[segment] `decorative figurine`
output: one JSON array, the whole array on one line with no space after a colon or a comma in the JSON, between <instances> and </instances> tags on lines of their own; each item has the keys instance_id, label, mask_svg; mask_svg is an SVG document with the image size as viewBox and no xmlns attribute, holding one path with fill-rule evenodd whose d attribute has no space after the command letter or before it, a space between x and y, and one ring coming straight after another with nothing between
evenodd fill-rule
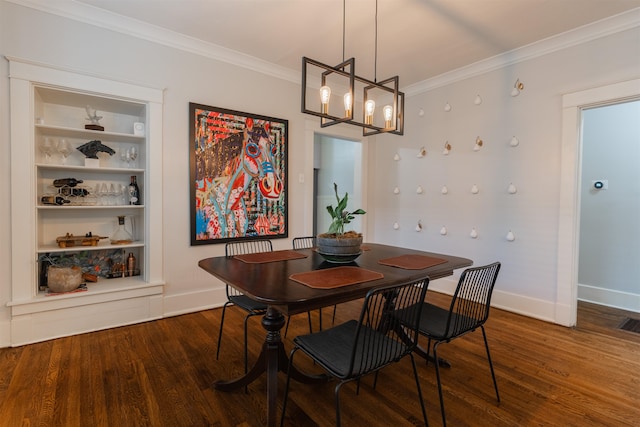
<instances>
[{"instance_id":1,"label":"decorative figurine","mask_svg":"<svg viewBox=\"0 0 640 427\"><path fill-rule=\"evenodd\" d=\"M85 109L87 113L87 120L91 121L91 124L86 124L85 129L91 130L104 131L104 127L99 124L99 120L103 118L103 116L97 116L97 110L91 108L88 104Z\"/></svg>"},{"instance_id":2,"label":"decorative figurine","mask_svg":"<svg viewBox=\"0 0 640 427\"><path fill-rule=\"evenodd\" d=\"M80 146L76 148L84 154L86 158L94 159L98 159L97 154L99 152L103 152L107 153L111 155L115 154L115 151L98 140L93 140Z\"/></svg>"}]
</instances>

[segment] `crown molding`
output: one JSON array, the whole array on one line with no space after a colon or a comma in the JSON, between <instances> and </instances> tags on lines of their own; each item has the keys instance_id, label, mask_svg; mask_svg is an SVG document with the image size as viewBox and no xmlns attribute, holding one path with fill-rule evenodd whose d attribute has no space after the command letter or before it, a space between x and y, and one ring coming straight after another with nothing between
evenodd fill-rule
<instances>
[{"instance_id":1,"label":"crown molding","mask_svg":"<svg viewBox=\"0 0 640 427\"><path fill-rule=\"evenodd\" d=\"M170 47L258 72L280 79L299 84L300 80L299 72L222 46L207 42L134 19L120 15L86 4L77 2L72 0L63 2L47 0L4 0L8 2L77 21Z\"/></svg>"},{"instance_id":2,"label":"crown molding","mask_svg":"<svg viewBox=\"0 0 640 427\"><path fill-rule=\"evenodd\" d=\"M535 58L620 32L640 26L640 8L636 8L629 11L582 26L577 28L530 44L459 68L405 87L404 91L407 96L413 96L427 91L499 69L521 62Z\"/></svg>"},{"instance_id":3,"label":"crown molding","mask_svg":"<svg viewBox=\"0 0 640 427\"><path fill-rule=\"evenodd\" d=\"M272 77L299 84L300 80L299 71L277 65L267 61L226 48L222 46L210 43L137 20L112 13L96 7L74 1L61 2L48 0L5 0L5 1L85 23L156 43L265 74ZM443 86L577 45L640 26L640 7L527 45L459 68L402 88L406 96L413 96Z\"/></svg>"}]
</instances>

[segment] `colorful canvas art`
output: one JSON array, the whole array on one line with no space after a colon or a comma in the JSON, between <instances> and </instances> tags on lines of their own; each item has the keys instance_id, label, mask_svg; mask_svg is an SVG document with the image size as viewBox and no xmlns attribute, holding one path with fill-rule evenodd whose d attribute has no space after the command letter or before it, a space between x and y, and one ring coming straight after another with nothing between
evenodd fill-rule
<instances>
[{"instance_id":1,"label":"colorful canvas art","mask_svg":"<svg viewBox=\"0 0 640 427\"><path fill-rule=\"evenodd\" d=\"M191 103L189 107L190 135L191 245L227 242L231 240L258 238L287 238L287 153L288 121L279 119Z\"/></svg>"}]
</instances>

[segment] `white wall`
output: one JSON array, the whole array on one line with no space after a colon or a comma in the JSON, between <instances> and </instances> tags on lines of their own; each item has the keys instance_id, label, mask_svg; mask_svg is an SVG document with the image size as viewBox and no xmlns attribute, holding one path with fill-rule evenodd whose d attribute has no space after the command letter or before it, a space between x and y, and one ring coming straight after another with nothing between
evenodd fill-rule
<instances>
[{"instance_id":1,"label":"white wall","mask_svg":"<svg viewBox=\"0 0 640 427\"><path fill-rule=\"evenodd\" d=\"M299 85L196 55L10 3L0 1L0 55L13 56L87 73L164 89L163 159L164 169L164 228L165 290L164 311L169 315L219 305L224 301L223 285L197 266L198 259L224 254L223 245L190 246L188 124L188 103L193 102L275 117L289 119L289 236L304 234L304 218L312 215L299 200L304 198L306 184L298 183L297 176L305 171L306 148L304 119L299 110ZM0 346L5 345L9 311L5 304L11 300L9 205L5 203L0 205ZM0 194L10 195L9 135L8 62L3 58L0 63ZM279 239L273 241L276 249L291 248L290 239Z\"/></svg>"},{"instance_id":2,"label":"white wall","mask_svg":"<svg viewBox=\"0 0 640 427\"><path fill-rule=\"evenodd\" d=\"M497 305L554 322L557 318L555 310L557 287L567 285L557 283L557 262L562 108L561 97L565 93L640 77L640 28L631 29L433 89L407 98L405 138L384 135L378 137L370 161L372 170L389 171L385 174L371 175L369 201L375 208L375 220L368 223L374 228L376 240L473 258L476 265L498 260L503 263L494 298ZM510 91L518 77L526 86L518 97L510 97ZM481 151L472 151L477 135L485 142ZM451 155L442 156L443 145L447 139L452 146ZM504 238L510 229L515 234L516 240L510 243ZM428 156L416 158L421 146L427 147ZM521 141L517 147L510 146L509 142L514 135ZM516 195L506 192L510 182L517 187ZM450 194L443 196L439 191L444 184L448 186ZM422 220L423 231L418 233L414 230L418 220ZM443 224L449 229L446 237L438 234ZM474 183L481 190L475 195L469 191ZM476 228L479 238L468 237L472 228ZM414 191L419 184L426 190L422 195ZM483 101L475 106L474 98L479 94ZM392 191L397 184L401 193L395 196ZM443 111L447 101L452 107L450 112ZM396 152L402 157L400 161L392 160ZM399 231L392 228L394 221L400 224Z\"/></svg>"},{"instance_id":3,"label":"white wall","mask_svg":"<svg viewBox=\"0 0 640 427\"><path fill-rule=\"evenodd\" d=\"M640 298L640 191L640 108L640 100L585 110L582 115L582 167L580 219L579 276L579 298L628 309L640 309L633 306L633 295ZM608 180L608 189L597 190L593 187L592 180Z\"/></svg>"},{"instance_id":4,"label":"white wall","mask_svg":"<svg viewBox=\"0 0 640 427\"><path fill-rule=\"evenodd\" d=\"M632 29L407 97L405 137L381 135L367 141L364 151L363 208L368 211L365 222L367 240L456 254L473 258L477 265L498 259L503 262L495 302L510 309L553 321L555 304L560 150L561 94L640 76L638 54L640 30L637 26ZM299 88L297 84L154 43L0 0L0 53L98 75L165 89L163 134L165 271L166 287L165 314L170 315L220 304L223 300L223 285L196 266L199 259L224 253L221 245L189 246L188 101L289 119L289 236L308 234L311 229L311 178L299 183L300 173L310 178L313 164L313 130L299 110ZM6 304L11 298L9 206L0 203L0 346L5 345L9 313ZM9 157L8 64L2 59L0 69L0 192L5 195L10 193L9 170ZM509 93L517 76L527 85L520 97L510 98ZM445 139L454 146L450 157L440 155ZM477 135L486 143L478 153L471 150ZM289 239L273 241L276 249L291 247ZM507 144L514 134L522 141L515 149ZM516 235L515 242L506 242L504 236L510 228ZM510 181L519 189L514 196L505 192ZM428 157L417 159L419 147L426 146ZM469 189L474 182L480 189L479 195L471 195ZM442 197L439 189L446 184L451 194ZM468 237L473 226L480 235L474 240ZM472 101L478 93L484 100L478 107ZM420 234L414 230L419 219L425 227ZM443 224L450 230L446 237L438 233ZM445 114L443 107L449 101L453 111ZM420 196L415 191L418 184L426 190ZM396 196L392 191L397 184L402 192ZM394 153L400 153L401 161L393 161ZM400 230L393 230L392 223L399 222Z\"/></svg>"}]
</instances>

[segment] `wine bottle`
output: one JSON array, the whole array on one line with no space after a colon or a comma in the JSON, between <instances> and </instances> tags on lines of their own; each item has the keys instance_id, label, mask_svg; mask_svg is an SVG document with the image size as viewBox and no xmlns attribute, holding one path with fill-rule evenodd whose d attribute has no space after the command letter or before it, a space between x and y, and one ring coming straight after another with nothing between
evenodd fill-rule
<instances>
[{"instance_id":1,"label":"wine bottle","mask_svg":"<svg viewBox=\"0 0 640 427\"><path fill-rule=\"evenodd\" d=\"M57 179L53 181L53 185L58 188L63 186L74 187L81 183L83 183L83 180L78 180L74 178L66 178L62 179Z\"/></svg>"},{"instance_id":2,"label":"wine bottle","mask_svg":"<svg viewBox=\"0 0 640 427\"><path fill-rule=\"evenodd\" d=\"M129 204L132 205L140 205L141 203L141 197L139 188L137 184L137 179L135 175L131 176L131 180L129 186Z\"/></svg>"},{"instance_id":3,"label":"wine bottle","mask_svg":"<svg viewBox=\"0 0 640 427\"><path fill-rule=\"evenodd\" d=\"M83 188L76 188L62 187L59 191L60 195L66 196L83 197L89 195L89 191L87 189Z\"/></svg>"},{"instance_id":4,"label":"wine bottle","mask_svg":"<svg viewBox=\"0 0 640 427\"><path fill-rule=\"evenodd\" d=\"M70 203L70 201L61 196L57 195L53 196L53 195L49 196L42 196L41 199L42 204L51 205L63 205L69 203Z\"/></svg>"}]
</instances>

